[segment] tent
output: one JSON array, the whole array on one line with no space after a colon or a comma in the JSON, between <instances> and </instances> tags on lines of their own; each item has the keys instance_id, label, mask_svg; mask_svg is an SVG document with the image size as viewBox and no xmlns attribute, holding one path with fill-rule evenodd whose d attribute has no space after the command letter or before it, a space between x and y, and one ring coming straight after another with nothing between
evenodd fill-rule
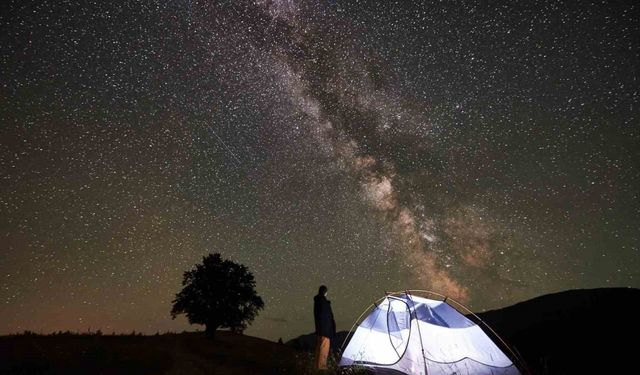
<instances>
[{"instance_id":1,"label":"tent","mask_svg":"<svg viewBox=\"0 0 640 375\"><path fill-rule=\"evenodd\" d=\"M362 314L355 330L343 351L339 367L362 366L377 374L464 375L482 375L486 374L515 375L523 374L510 358L521 361L486 324L485 329L495 337L493 341L482 328L452 306L451 303L464 308L461 304L436 293L421 291L390 292L371 306ZM416 295L429 293L439 299L432 299Z\"/></svg>"}]
</instances>

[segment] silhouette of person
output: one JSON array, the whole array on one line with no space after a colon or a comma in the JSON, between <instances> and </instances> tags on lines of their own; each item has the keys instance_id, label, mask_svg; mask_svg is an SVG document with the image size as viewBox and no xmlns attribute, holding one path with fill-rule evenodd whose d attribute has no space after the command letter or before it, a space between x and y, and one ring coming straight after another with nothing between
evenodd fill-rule
<instances>
[{"instance_id":1,"label":"silhouette of person","mask_svg":"<svg viewBox=\"0 0 640 375\"><path fill-rule=\"evenodd\" d=\"M335 335L336 329L335 322L330 302L326 298L328 290L326 286L322 285L319 288L318 294L314 298L314 316L315 322L316 344L315 356L316 362L316 369L323 370L327 370L327 362L330 346L330 340Z\"/></svg>"}]
</instances>

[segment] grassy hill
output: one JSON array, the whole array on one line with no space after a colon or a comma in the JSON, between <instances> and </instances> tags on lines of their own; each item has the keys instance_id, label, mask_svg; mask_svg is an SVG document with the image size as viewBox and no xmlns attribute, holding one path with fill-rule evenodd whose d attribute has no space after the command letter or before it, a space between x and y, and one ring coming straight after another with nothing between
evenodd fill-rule
<instances>
[{"instance_id":1,"label":"grassy hill","mask_svg":"<svg viewBox=\"0 0 640 375\"><path fill-rule=\"evenodd\" d=\"M309 356L285 345L257 338L220 331L214 341L207 340L201 332L147 336L75 335L55 335L51 336L31 335L6 336L0 337L0 374L183 374L187 375L210 374L297 374L306 373L310 363Z\"/></svg>"}]
</instances>

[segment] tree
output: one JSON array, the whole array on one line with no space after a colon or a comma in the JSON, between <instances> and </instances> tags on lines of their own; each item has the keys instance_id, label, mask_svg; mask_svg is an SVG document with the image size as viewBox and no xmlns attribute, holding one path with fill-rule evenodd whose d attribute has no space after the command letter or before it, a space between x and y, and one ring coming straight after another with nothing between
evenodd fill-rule
<instances>
[{"instance_id":1,"label":"tree","mask_svg":"<svg viewBox=\"0 0 640 375\"><path fill-rule=\"evenodd\" d=\"M215 253L204 256L202 264L197 264L195 269L184 272L183 289L176 295L171 312L172 319L181 314L185 313L190 324L205 324L205 332L207 337L214 338L217 328L230 328L236 332L244 330L252 322L264 305L263 300L256 294L254 277L245 265L222 259L220 253Z\"/></svg>"}]
</instances>

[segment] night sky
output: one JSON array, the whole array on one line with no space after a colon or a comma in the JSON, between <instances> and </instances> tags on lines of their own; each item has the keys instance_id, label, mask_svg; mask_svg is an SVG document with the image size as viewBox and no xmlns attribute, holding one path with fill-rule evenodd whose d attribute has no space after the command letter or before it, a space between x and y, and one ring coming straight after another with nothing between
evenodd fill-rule
<instances>
[{"instance_id":1,"label":"night sky","mask_svg":"<svg viewBox=\"0 0 640 375\"><path fill-rule=\"evenodd\" d=\"M266 306L246 334L284 340L313 331L312 298L320 284L327 284L339 331L348 328L369 303L391 290L427 289L449 295L477 311L504 306L547 293L576 288L640 286L640 7L633 1L497 1L487 2L263 0L211 1L3 1L0 12L0 334L32 330L45 333L59 330L150 333L200 328L170 317L171 301L181 287L182 275L211 251L250 267Z\"/></svg>"}]
</instances>

